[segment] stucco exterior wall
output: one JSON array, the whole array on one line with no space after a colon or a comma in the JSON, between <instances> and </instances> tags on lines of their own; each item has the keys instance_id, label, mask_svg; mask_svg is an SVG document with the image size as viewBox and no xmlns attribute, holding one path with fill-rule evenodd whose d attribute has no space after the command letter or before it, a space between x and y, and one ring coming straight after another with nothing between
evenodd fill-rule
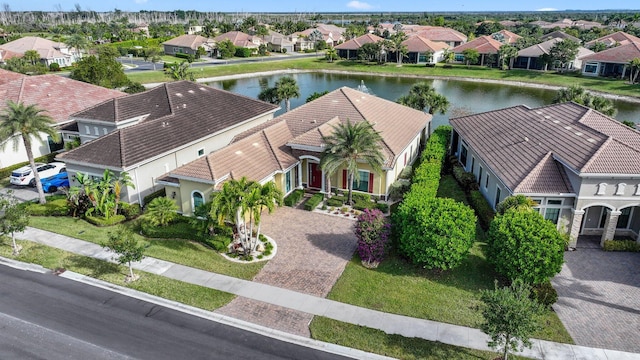
<instances>
[{"instance_id":1,"label":"stucco exterior wall","mask_svg":"<svg viewBox=\"0 0 640 360\"><path fill-rule=\"evenodd\" d=\"M4 148L0 147L0 168L10 167L9 166L28 161L26 150L23 144L23 140L21 136L15 136L3 143ZM40 135L43 141L42 142L32 137L32 150L34 158L36 158L50 153L49 145L47 141L47 135L43 133ZM17 150L14 146L14 139L17 140Z\"/></svg>"}]
</instances>

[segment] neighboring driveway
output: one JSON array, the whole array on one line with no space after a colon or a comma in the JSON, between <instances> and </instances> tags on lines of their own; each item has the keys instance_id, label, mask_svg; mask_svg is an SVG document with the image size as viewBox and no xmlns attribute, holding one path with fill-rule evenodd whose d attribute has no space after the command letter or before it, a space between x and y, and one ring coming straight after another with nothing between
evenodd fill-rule
<instances>
[{"instance_id":1,"label":"neighboring driveway","mask_svg":"<svg viewBox=\"0 0 640 360\"><path fill-rule=\"evenodd\" d=\"M29 201L33 200L38 199L38 193L36 189L28 186L21 186L9 185L0 189L0 193L6 194L8 191L12 191L13 196L21 201Z\"/></svg>"},{"instance_id":2,"label":"neighboring driveway","mask_svg":"<svg viewBox=\"0 0 640 360\"><path fill-rule=\"evenodd\" d=\"M576 343L580 345L640 353L640 253L608 252L592 248L580 248L576 251L565 253L565 264L560 274L551 280L559 295L559 300L553 307Z\"/></svg>"},{"instance_id":3,"label":"neighboring driveway","mask_svg":"<svg viewBox=\"0 0 640 360\"><path fill-rule=\"evenodd\" d=\"M342 273L347 263L351 259L356 247L356 238L353 232L354 221L287 207L277 209L272 215L262 217L262 232L276 241L278 249L277 253L253 280L259 282L325 298ZM313 316L308 314L239 297L216 312L279 330L304 336L310 336L308 326Z\"/></svg>"}]
</instances>

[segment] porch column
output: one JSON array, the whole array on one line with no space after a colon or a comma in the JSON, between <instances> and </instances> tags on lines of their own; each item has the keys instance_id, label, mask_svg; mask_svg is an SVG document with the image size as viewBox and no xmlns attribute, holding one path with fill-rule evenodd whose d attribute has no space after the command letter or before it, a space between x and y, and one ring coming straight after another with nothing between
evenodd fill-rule
<instances>
[{"instance_id":1,"label":"porch column","mask_svg":"<svg viewBox=\"0 0 640 360\"><path fill-rule=\"evenodd\" d=\"M570 239L568 244L569 248L575 248L577 245L577 239L580 233L583 217L586 211L582 210L578 210L572 209L573 218L570 230Z\"/></svg>"},{"instance_id":2,"label":"porch column","mask_svg":"<svg viewBox=\"0 0 640 360\"><path fill-rule=\"evenodd\" d=\"M302 183L302 161L300 161L297 166L297 187L298 189L302 189L303 188Z\"/></svg>"},{"instance_id":3,"label":"porch column","mask_svg":"<svg viewBox=\"0 0 640 360\"><path fill-rule=\"evenodd\" d=\"M605 240L613 240L615 233L618 218L622 212L618 211L607 210L607 217L604 226L604 228L600 244L602 248L604 245Z\"/></svg>"},{"instance_id":4,"label":"porch column","mask_svg":"<svg viewBox=\"0 0 640 360\"><path fill-rule=\"evenodd\" d=\"M326 178L325 171L323 170L321 170L322 183L321 184L321 193L328 193L328 191L326 189Z\"/></svg>"},{"instance_id":5,"label":"porch column","mask_svg":"<svg viewBox=\"0 0 640 360\"><path fill-rule=\"evenodd\" d=\"M526 69L529 70L530 68L531 57L528 57L527 60L527 64Z\"/></svg>"}]
</instances>

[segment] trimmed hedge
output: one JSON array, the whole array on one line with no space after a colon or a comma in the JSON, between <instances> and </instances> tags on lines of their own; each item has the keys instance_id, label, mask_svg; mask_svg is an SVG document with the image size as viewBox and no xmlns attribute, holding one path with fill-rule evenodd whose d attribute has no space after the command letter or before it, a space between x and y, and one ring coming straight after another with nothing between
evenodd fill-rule
<instances>
[{"instance_id":1,"label":"trimmed hedge","mask_svg":"<svg viewBox=\"0 0 640 360\"><path fill-rule=\"evenodd\" d=\"M243 58L251 57L253 51L251 49L243 47L236 47L234 56L239 57L245 57Z\"/></svg>"},{"instance_id":2,"label":"trimmed hedge","mask_svg":"<svg viewBox=\"0 0 640 360\"><path fill-rule=\"evenodd\" d=\"M299 203L302 198L303 198L304 194L304 190L300 189L295 189L288 195L284 198L284 204L287 206L292 207Z\"/></svg>"},{"instance_id":3,"label":"trimmed hedge","mask_svg":"<svg viewBox=\"0 0 640 360\"><path fill-rule=\"evenodd\" d=\"M28 160L27 162L17 163L19 164L12 165L8 167L0 169L0 178L5 178L10 176L13 171L24 166L29 165ZM41 163L49 163L55 160L55 156L59 153L55 152L33 159L36 163L40 162Z\"/></svg>"},{"instance_id":4,"label":"trimmed hedge","mask_svg":"<svg viewBox=\"0 0 640 360\"><path fill-rule=\"evenodd\" d=\"M134 219L141 215L142 211L140 204L119 203L118 214L124 215L127 221Z\"/></svg>"},{"instance_id":5,"label":"trimmed hedge","mask_svg":"<svg viewBox=\"0 0 640 360\"><path fill-rule=\"evenodd\" d=\"M24 205L27 209L30 215L35 216L64 216L68 215L70 210L65 196L64 198L48 199L47 203L43 204L35 203L26 203Z\"/></svg>"},{"instance_id":6,"label":"trimmed hedge","mask_svg":"<svg viewBox=\"0 0 640 360\"><path fill-rule=\"evenodd\" d=\"M640 252L640 243L632 240L607 240L604 242L603 251L615 251L636 252Z\"/></svg>"},{"instance_id":7,"label":"trimmed hedge","mask_svg":"<svg viewBox=\"0 0 640 360\"><path fill-rule=\"evenodd\" d=\"M124 215L118 214L111 216L108 220L101 216L85 216L85 220L90 223L96 226L101 227L106 227L116 225L121 223L126 220Z\"/></svg>"},{"instance_id":8,"label":"trimmed hedge","mask_svg":"<svg viewBox=\"0 0 640 360\"><path fill-rule=\"evenodd\" d=\"M333 196L325 201L326 205L329 206L335 207L339 207L343 206L346 200L343 196Z\"/></svg>"},{"instance_id":9,"label":"trimmed hedge","mask_svg":"<svg viewBox=\"0 0 640 360\"><path fill-rule=\"evenodd\" d=\"M386 213L389 211L389 205L386 203L377 203L376 205L375 203L375 208L376 208L381 211L381 212Z\"/></svg>"},{"instance_id":10,"label":"trimmed hedge","mask_svg":"<svg viewBox=\"0 0 640 360\"><path fill-rule=\"evenodd\" d=\"M467 192L480 189L479 187L474 174L469 172L465 171L463 167L458 164L453 167L453 173L454 177L463 189Z\"/></svg>"},{"instance_id":11,"label":"trimmed hedge","mask_svg":"<svg viewBox=\"0 0 640 360\"><path fill-rule=\"evenodd\" d=\"M495 216L495 213L491 206L486 199L479 190L474 190L469 193L469 200L471 205L475 210L479 220L481 227L487 231L492 221Z\"/></svg>"},{"instance_id":12,"label":"trimmed hedge","mask_svg":"<svg viewBox=\"0 0 640 360\"><path fill-rule=\"evenodd\" d=\"M162 197L166 196L166 192L165 188L163 188L161 189L156 191L148 195L147 195L143 198L144 204L145 205L152 201L154 199L158 197Z\"/></svg>"},{"instance_id":13,"label":"trimmed hedge","mask_svg":"<svg viewBox=\"0 0 640 360\"><path fill-rule=\"evenodd\" d=\"M322 201L324 197L324 195L320 193L315 193L312 197L308 199L304 205L304 209L308 211L311 211L315 209Z\"/></svg>"}]
</instances>

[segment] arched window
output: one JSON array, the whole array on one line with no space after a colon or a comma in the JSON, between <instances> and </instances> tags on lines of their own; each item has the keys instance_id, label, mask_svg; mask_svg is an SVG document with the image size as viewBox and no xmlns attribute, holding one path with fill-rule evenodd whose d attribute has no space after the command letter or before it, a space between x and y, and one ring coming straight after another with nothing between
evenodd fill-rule
<instances>
[{"instance_id":1,"label":"arched window","mask_svg":"<svg viewBox=\"0 0 640 360\"><path fill-rule=\"evenodd\" d=\"M204 204L204 196L202 192L198 191L193 191L192 194L192 209L195 213L196 208L201 205Z\"/></svg>"},{"instance_id":2,"label":"arched window","mask_svg":"<svg viewBox=\"0 0 640 360\"><path fill-rule=\"evenodd\" d=\"M605 183L601 183L599 184L598 185L598 189L596 195L605 195L607 184Z\"/></svg>"}]
</instances>

